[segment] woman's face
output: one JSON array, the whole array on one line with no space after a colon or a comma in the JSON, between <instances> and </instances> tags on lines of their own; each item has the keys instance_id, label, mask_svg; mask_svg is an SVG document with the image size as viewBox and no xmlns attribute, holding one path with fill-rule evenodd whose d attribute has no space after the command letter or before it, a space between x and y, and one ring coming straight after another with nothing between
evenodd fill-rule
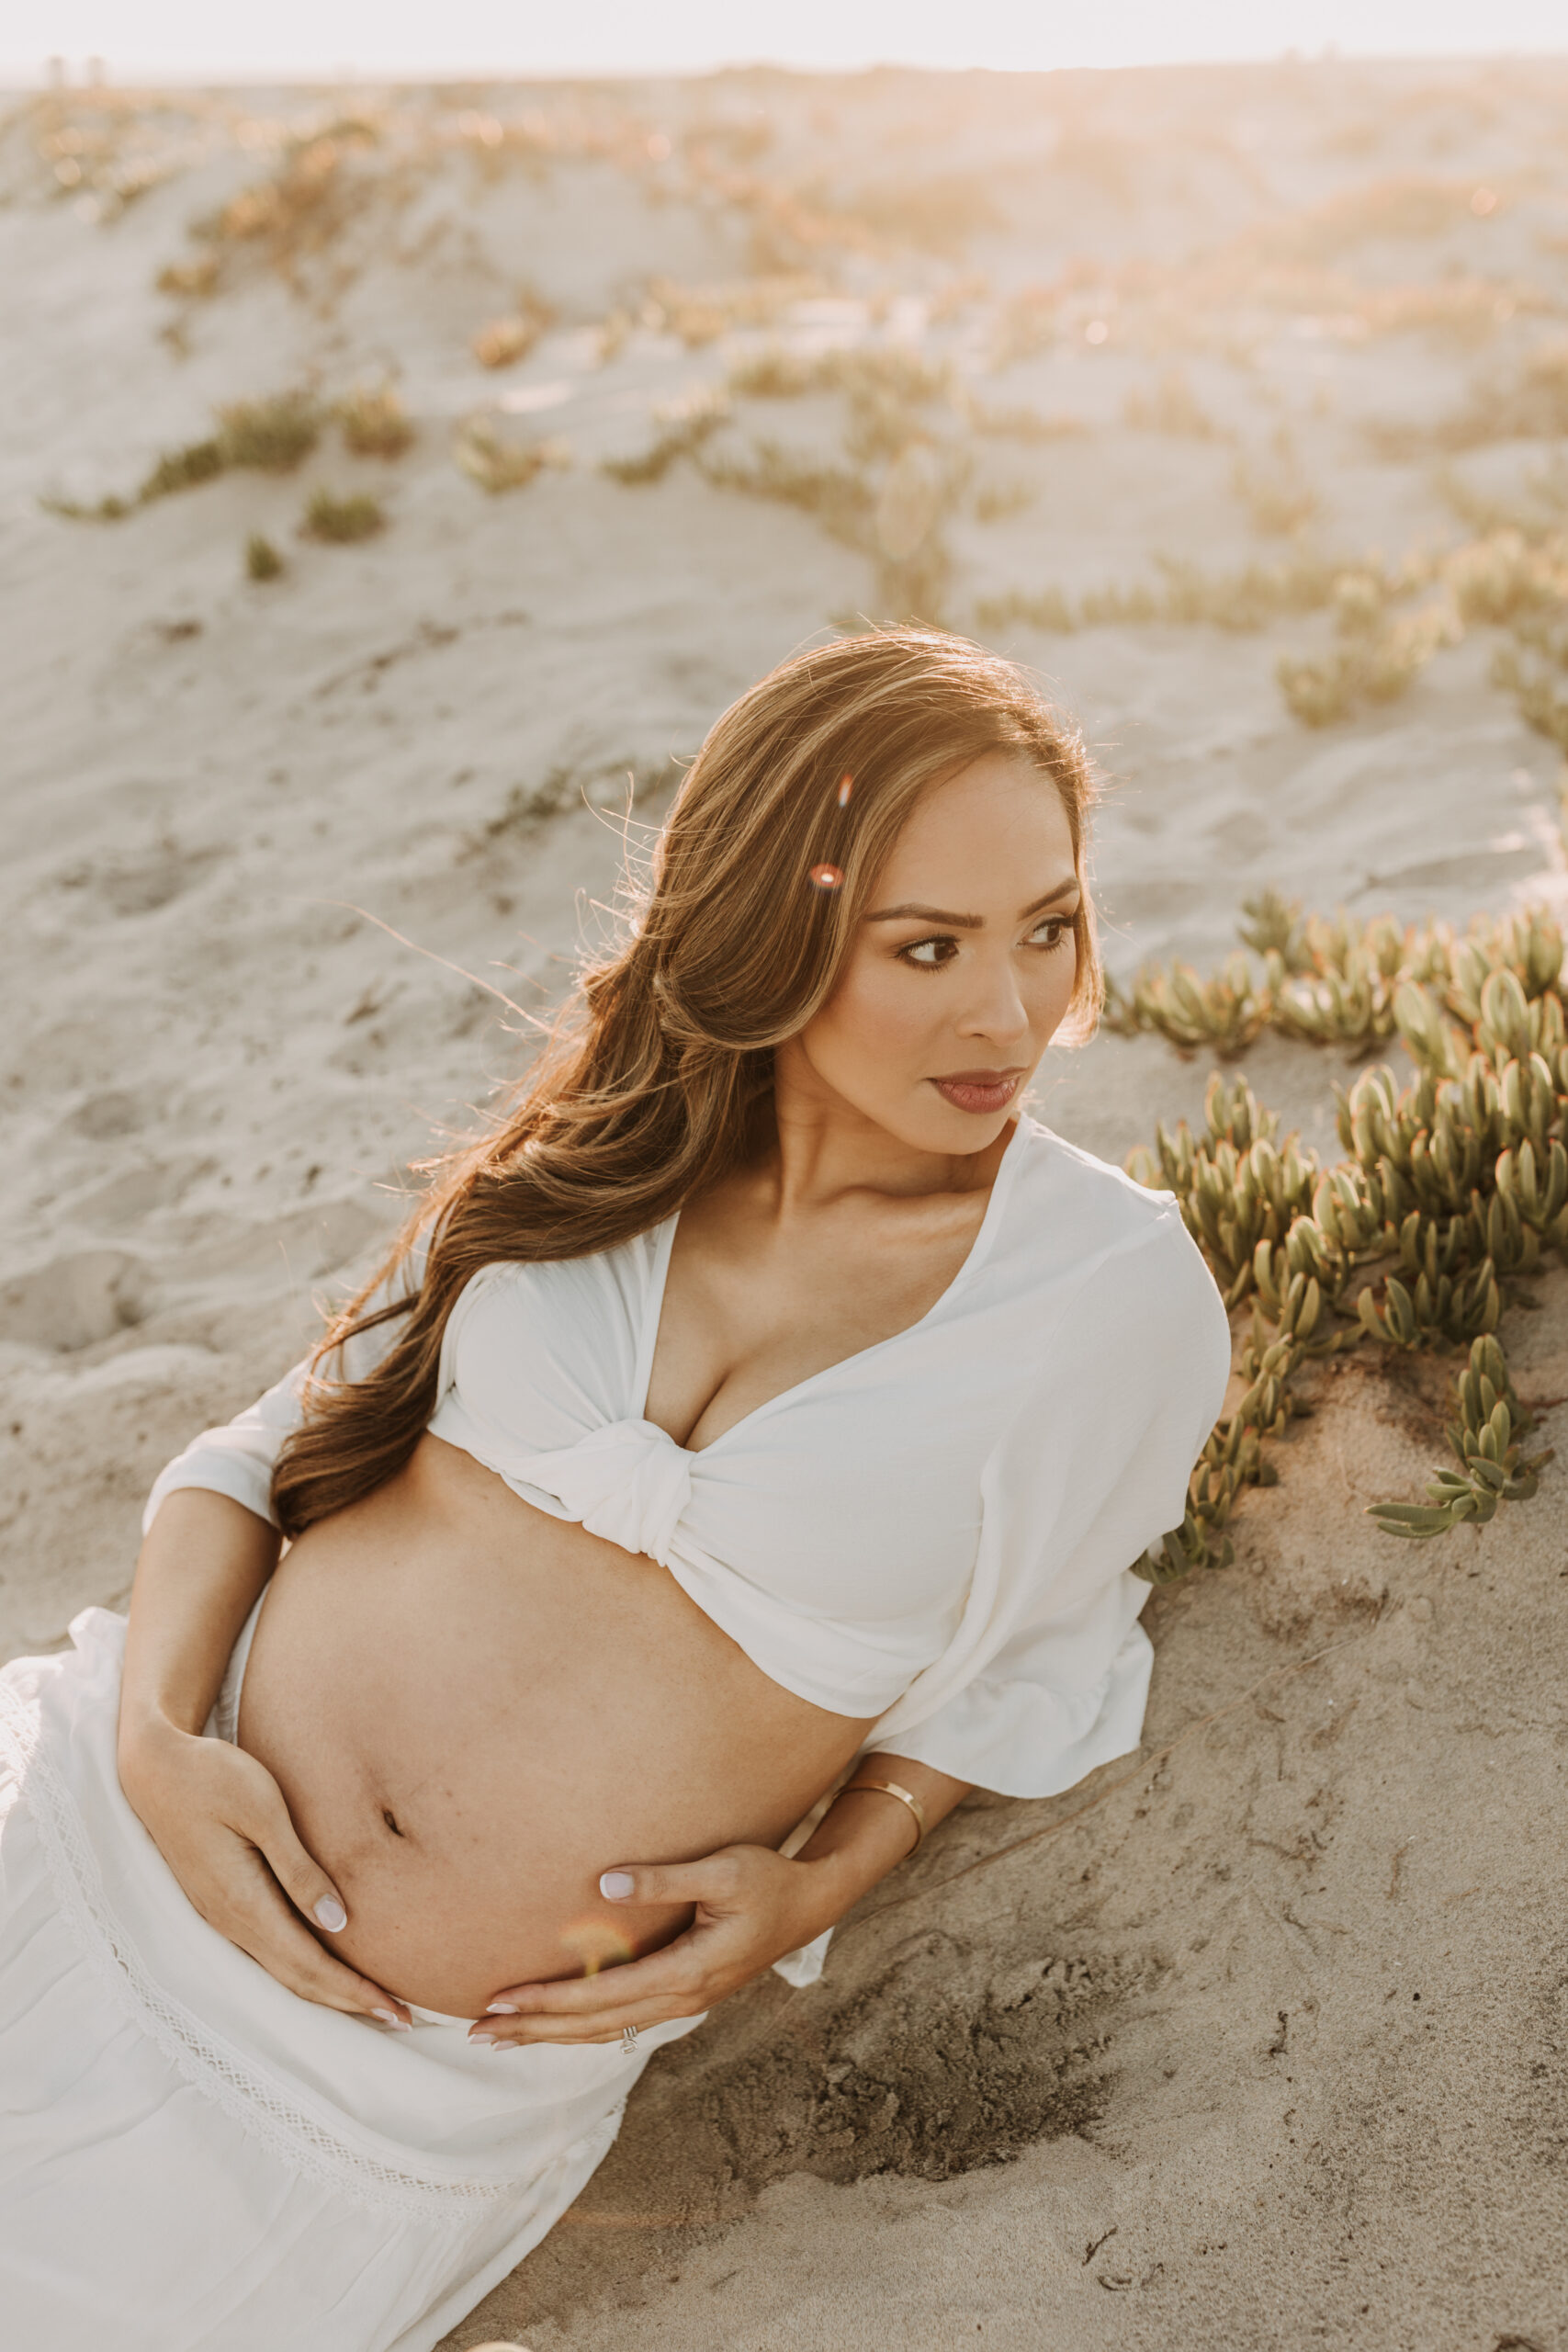
<instances>
[{"instance_id":1,"label":"woman's face","mask_svg":"<svg viewBox=\"0 0 1568 2352\"><path fill-rule=\"evenodd\" d=\"M918 803L878 877L843 976L832 998L790 1045L791 1077L815 1093L824 1088L913 1149L942 1154L973 1154L997 1140L1069 1003L1077 972L1072 919L1080 899L1067 817L1051 780L1019 754L992 753L976 761Z\"/></svg>"}]
</instances>

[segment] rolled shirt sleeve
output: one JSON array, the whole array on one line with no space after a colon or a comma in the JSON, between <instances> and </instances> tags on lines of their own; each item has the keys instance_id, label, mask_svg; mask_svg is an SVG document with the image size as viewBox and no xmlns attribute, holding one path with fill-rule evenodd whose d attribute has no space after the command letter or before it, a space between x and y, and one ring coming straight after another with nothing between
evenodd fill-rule
<instances>
[{"instance_id":1,"label":"rolled shirt sleeve","mask_svg":"<svg viewBox=\"0 0 1568 2352\"><path fill-rule=\"evenodd\" d=\"M199 1488L225 1495L275 1526L279 1525L270 1499L273 1469L283 1444L303 1418L303 1393L310 1364L307 1358L231 1422L204 1430L160 1472L149 1494L142 1516L142 1532L146 1535L167 1495L183 1488Z\"/></svg>"},{"instance_id":2,"label":"rolled shirt sleeve","mask_svg":"<svg viewBox=\"0 0 1568 2352\"><path fill-rule=\"evenodd\" d=\"M271 1501L272 1474L285 1442L301 1425L313 1360L307 1357L230 1422L203 1430L159 1474L149 1494L142 1516L142 1534L148 1532L165 1497L182 1488L199 1488L225 1495L276 1527L278 1523ZM403 1327L403 1318L395 1317L346 1342L337 1375L347 1380L363 1378L389 1352ZM367 1303L367 1312L417 1290L423 1269L423 1249L400 1269L391 1289L380 1288Z\"/></svg>"},{"instance_id":3,"label":"rolled shirt sleeve","mask_svg":"<svg viewBox=\"0 0 1568 2352\"><path fill-rule=\"evenodd\" d=\"M1138 1744L1153 1656L1137 1617L1151 1588L1130 1568L1152 1542L1182 1521L1190 1469L1220 1412L1230 1365L1229 1323L1213 1279L1174 1205L1088 1272L1062 1315L1021 1408L987 1466L976 1584L984 1589L983 1628L958 1682L922 1712L912 1690L879 1726L868 1751L898 1754L1005 1796L1036 1798L1058 1792Z\"/></svg>"}]
</instances>

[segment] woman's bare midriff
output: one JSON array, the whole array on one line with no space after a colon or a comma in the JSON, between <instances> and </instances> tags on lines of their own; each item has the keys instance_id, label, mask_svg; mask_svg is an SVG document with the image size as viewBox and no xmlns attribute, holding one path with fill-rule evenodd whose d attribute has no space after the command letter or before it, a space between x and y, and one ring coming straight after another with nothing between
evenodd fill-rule
<instances>
[{"instance_id":1,"label":"woman's bare midriff","mask_svg":"<svg viewBox=\"0 0 1568 2352\"><path fill-rule=\"evenodd\" d=\"M654 1948L685 1926L687 1911L609 1905L598 1893L599 1873L622 1863L691 1860L734 1842L779 1843L858 1750L868 1724L814 1707L771 1682L656 1564L534 1509L469 1456L427 1435L406 1469L368 1499L313 1526L287 1552L261 1611L243 1684L239 1738L278 1779L300 1837L340 1889L351 1917L330 1947L401 1999L454 2015L476 2015L504 1986L579 1973Z\"/></svg>"}]
</instances>

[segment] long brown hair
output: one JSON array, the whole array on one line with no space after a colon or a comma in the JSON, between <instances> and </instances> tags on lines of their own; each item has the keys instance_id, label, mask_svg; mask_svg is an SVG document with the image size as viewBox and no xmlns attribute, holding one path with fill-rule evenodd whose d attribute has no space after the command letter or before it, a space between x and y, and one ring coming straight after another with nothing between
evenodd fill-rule
<instances>
[{"instance_id":1,"label":"long brown hair","mask_svg":"<svg viewBox=\"0 0 1568 2352\"><path fill-rule=\"evenodd\" d=\"M964 640L931 630L889 628L799 653L743 695L714 725L682 783L657 845L650 887L636 896L615 950L586 965L527 1073L489 1131L430 1167L429 1190L378 1272L333 1322L316 1354L305 1422L284 1447L273 1478L274 1508L289 1536L373 1491L408 1462L434 1409L442 1335L454 1303L474 1274L498 1261L541 1261L599 1253L644 1232L750 1157L765 1138L774 1048L804 1027L832 994L878 872L919 797L986 752L1022 753L1055 784L1068 820L1082 883L1092 780L1082 745L1014 666ZM1081 1033L1092 1025L1101 986L1088 888L1074 925L1077 968L1069 1018ZM330 1374L324 1363L346 1340L396 1316L402 1329L378 1367L357 1381ZM408 1262L420 1239L429 1240L422 1276Z\"/></svg>"}]
</instances>

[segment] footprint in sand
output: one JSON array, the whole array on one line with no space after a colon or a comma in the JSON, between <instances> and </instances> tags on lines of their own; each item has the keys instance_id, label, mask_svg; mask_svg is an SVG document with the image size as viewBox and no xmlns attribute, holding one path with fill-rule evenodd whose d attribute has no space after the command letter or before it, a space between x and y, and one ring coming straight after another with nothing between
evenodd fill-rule
<instances>
[{"instance_id":1,"label":"footprint in sand","mask_svg":"<svg viewBox=\"0 0 1568 2352\"><path fill-rule=\"evenodd\" d=\"M151 1285L143 1261L127 1251L100 1248L61 1257L37 1267L0 1288L0 1340L28 1347L71 1352L93 1346L145 1319Z\"/></svg>"},{"instance_id":2,"label":"footprint in sand","mask_svg":"<svg viewBox=\"0 0 1568 2352\"><path fill-rule=\"evenodd\" d=\"M116 915L129 917L155 911L195 888L224 853L218 848L185 849L167 840L145 855L99 864L85 860L69 867L58 876L62 887L71 889L88 889Z\"/></svg>"},{"instance_id":3,"label":"footprint in sand","mask_svg":"<svg viewBox=\"0 0 1568 2352\"><path fill-rule=\"evenodd\" d=\"M118 1090L111 1090L92 1094L63 1123L72 1132L95 1142L113 1139L137 1131L143 1123L149 1107L144 1097Z\"/></svg>"}]
</instances>

